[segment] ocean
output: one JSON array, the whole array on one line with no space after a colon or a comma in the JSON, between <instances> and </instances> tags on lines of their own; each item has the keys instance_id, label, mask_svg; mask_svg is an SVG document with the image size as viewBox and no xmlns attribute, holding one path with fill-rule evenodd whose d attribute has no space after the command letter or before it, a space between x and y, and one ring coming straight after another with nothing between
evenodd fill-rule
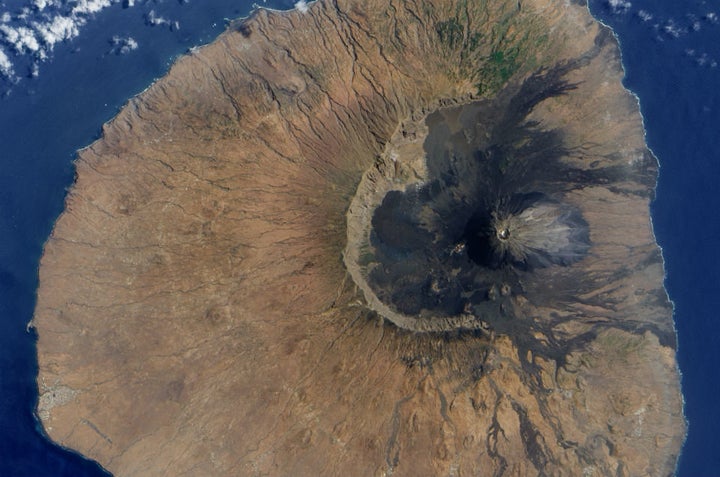
<instances>
[{"instance_id":1,"label":"ocean","mask_svg":"<svg viewBox=\"0 0 720 477\"><path fill-rule=\"evenodd\" d=\"M165 73L173 60L193 46L212 41L224 28L226 19L247 15L253 7L252 2L233 0L0 0L0 275L0 477L106 476L101 467L46 440L33 414L37 402L35 334L26 326L32 317L40 255L72 181L74 152L99 137L101 125L113 117L125 102ZM666 286L675 305L679 350L689 432L678 470L679 477L720 476L720 440L715 433L720 427L720 407L715 405L720 394L720 319L720 249L720 219L715 215L720 209L720 90L720 5L705 1L639 0L590 0L591 12L615 30L620 40L626 72L625 85L639 96L647 132L647 141L661 163L657 197L652 206L653 224L667 264ZM269 1L261 5L279 9L293 8L293 1Z\"/></svg>"}]
</instances>

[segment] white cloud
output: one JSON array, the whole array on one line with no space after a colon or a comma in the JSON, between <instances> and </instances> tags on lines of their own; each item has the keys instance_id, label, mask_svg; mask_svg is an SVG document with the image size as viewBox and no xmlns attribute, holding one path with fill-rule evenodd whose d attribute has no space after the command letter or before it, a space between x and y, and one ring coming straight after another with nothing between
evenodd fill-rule
<instances>
[{"instance_id":1,"label":"white cloud","mask_svg":"<svg viewBox=\"0 0 720 477\"><path fill-rule=\"evenodd\" d=\"M79 27L86 23L83 19L57 15L50 21L46 23L33 23L32 25L46 46L51 50L55 43L71 39L79 35Z\"/></svg>"},{"instance_id":2,"label":"white cloud","mask_svg":"<svg viewBox=\"0 0 720 477\"><path fill-rule=\"evenodd\" d=\"M13 65L6 53L0 48L0 76L2 76L10 78L14 76Z\"/></svg>"},{"instance_id":3,"label":"white cloud","mask_svg":"<svg viewBox=\"0 0 720 477\"><path fill-rule=\"evenodd\" d=\"M26 27L20 26L14 28L6 24L0 25L0 31L3 35L5 40L13 46L18 53L37 52L40 48L40 43L38 40L34 31Z\"/></svg>"},{"instance_id":4,"label":"white cloud","mask_svg":"<svg viewBox=\"0 0 720 477\"><path fill-rule=\"evenodd\" d=\"M129 51L135 50L138 48L138 44L136 40L130 37L128 37L125 46L128 52Z\"/></svg>"},{"instance_id":5,"label":"white cloud","mask_svg":"<svg viewBox=\"0 0 720 477\"><path fill-rule=\"evenodd\" d=\"M630 9L632 5L632 3L626 0L608 0L608 4L614 13L623 13Z\"/></svg>"},{"instance_id":6,"label":"white cloud","mask_svg":"<svg viewBox=\"0 0 720 477\"><path fill-rule=\"evenodd\" d=\"M60 6L60 0L32 0L32 4L38 11L42 11L43 10L47 7L49 6L56 7Z\"/></svg>"},{"instance_id":7,"label":"white cloud","mask_svg":"<svg viewBox=\"0 0 720 477\"><path fill-rule=\"evenodd\" d=\"M294 5L295 8L299 11L305 14L308 10L308 6L306 1L304 0L298 0Z\"/></svg>"},{"instance_id":8,"label":"white cloud","mask_svg":"<svg viewBox=\"0 0 720 477\"><path fill-rule=\"evenodd\" d=\"M131 37L126 37L114 36L111 40L113 47L112 51L116 54L126 54L137 49L139 45L135 39Z\"/></svg>"},{"instance_id":9,"label":"white cloud","mask_svg":"<svg viewBox=\"0 0 720 477\"><path fill-rule=\"evenodd\" d=\"M17 16L18 19L23 20L27 20L27 18L31 16L33 13L32 9L26 6L22 8L21 12Z\"/></svg>"},{"instance_id":10,"label":"white cloud","mask_svg":"<svg viewBox=\"0 0 720 477\"><path fill-rule=\"evenodd\" d=\"M170 21L165 18L161 17L156 14L155 10L151 10L146 16L146 23L152 26L164 25L165 24L170 24Z\"/></svg>"},{"instance_id":11,"label":"white cloud","mask_svg":"<svg viewBox=\"0 0 720 477\"><path fill-rule=\"evenodd\" d=\"M14 19L24 24L18 25L11 24L13 18L8 12L4 12L0 18L0 40L10 45L18 54L31 54L35 59L43 60L47 59L55 44L75 38L79 35L81 27L87 23L88 17L111 5L115 0L31 0ZM53 7L61 10L49 10Z\"/></svg>"},{"instance_id":12,"label":"white cloud","mask_svg":"<svg viewBox=\"0 0 720 477\"><path fill-rule=\"evenodd\" d=\"M670 19L663 25L662 30L668 35L674 38L678 38L679 37L686 32L684 29L677 25L677 24L674 20Z\"/></svg>"},{"instance_id":13,"label":"white cloud","mask_svg":"<svg viewBox=\"0 0 720 477\"><path fill-rule=\"evenodd\" d=\"M652 20L653 16L652 14L645 10L640 10L638 11L638 15L640 19L644 22L648 22L648 21Z\"/></svg>"},{"instance_id":14,"label":"white cloud","mask_svg":"<svg viewBox=\"0 0 720 477\"><path fill-rule=\"evenodd\" d=\"M87 15L91 14L96 13L107 7L111 5L111 0L77 0L77 4L72 10L72 15Z\"/></svg>"}]
</instances>

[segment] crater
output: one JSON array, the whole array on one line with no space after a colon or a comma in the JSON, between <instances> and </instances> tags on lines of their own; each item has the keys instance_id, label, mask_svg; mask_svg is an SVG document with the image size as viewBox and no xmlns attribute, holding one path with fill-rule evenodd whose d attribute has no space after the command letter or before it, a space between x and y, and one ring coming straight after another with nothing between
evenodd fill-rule
<instances>
[{"instance_id":1,"label":"crater","mask_svg":"<svg viewBox=\"0 0 720 477\"><path fill-rule=\"evenodd\" d=\"M565 94L574 87L562 77L572 66L562 65L551 71L540 71L491 100L475 101L435 110L417 122L407 121L399 130L376 165L367 172L348 215L349 231L346 265L376 311L401 328L429 332L476 329L492 331L515 313L517 299L531 306L558 306L557 296L534 293L537 284L545 287L548 273L537 275L537 269L578 269L592 248L589 225L580 208L567 193L585 185L575 180L579 175L567 159L571 151L563 144L563 130L547 128L529 118L533 110L542 101Z\"/></svg>"}]
</instances>

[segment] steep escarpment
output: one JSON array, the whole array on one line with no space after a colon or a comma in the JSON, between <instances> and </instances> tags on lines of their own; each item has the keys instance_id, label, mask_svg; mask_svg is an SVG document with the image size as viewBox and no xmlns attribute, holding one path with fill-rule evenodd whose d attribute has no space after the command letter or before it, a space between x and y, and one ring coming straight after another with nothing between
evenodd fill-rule
<instances>
[{"instance_id":1,"label":"steep escarpment","mask_svg":"<svg viewBox=\"0 0 720 477\"><path fill-rule=\"evenodd\" d=\"M167 75L129 103L77 160L77 178L43 255L34 325L38 328L40 418L51 438L96 460L117 475L672 475L684 433L671 307L663 288L663 263L650 225L648 203L654 192L657 162L646 146L636 99L622 87L617 45L610 32L592 19L584 6L552 0L497 2L371 0L315 2L306 12L259 12L233 25L217 41L179 60Z\"/></svg>"}]
</instances>

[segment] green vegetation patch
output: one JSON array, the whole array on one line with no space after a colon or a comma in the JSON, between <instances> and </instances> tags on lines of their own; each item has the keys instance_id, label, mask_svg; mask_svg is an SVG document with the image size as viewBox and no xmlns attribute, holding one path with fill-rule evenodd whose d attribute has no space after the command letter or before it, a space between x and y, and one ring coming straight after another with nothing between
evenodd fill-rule
<instances>
[{"instance_id":1,"label":"green vegetation patch","mask_svg":"<svg viewBox=\"0 0 720 477\"><path fill-rule=\"evenodd\" d=\"M459 76L472 79L479 95L489 97L501 90L515 74L535 68L537 64L537 58L543 56L548 46L548 34L543 28L543 23L540 19L520 11L513 1L501 6L496 11L489 11L484 3L477 0L471 3L461 0L454 12L448 12L451 16L434 24L437 37L442 48L447 52L449 62L453 62ZM476 18L485 18L479 23Z\"/></svg>"},{"instance_id":2,"label":"green vegetation patch","mask_svg":"<svg viewBox=\"0 0 720 477\"><path fill-rule=\"evenodd\" d=\"M504 51L500 50L493 51L479 71L479 80L477 87L480 94L497 91L501 88L520 67L519 55L520 50L517 46Z\"/></svg>"}]
</instances>

